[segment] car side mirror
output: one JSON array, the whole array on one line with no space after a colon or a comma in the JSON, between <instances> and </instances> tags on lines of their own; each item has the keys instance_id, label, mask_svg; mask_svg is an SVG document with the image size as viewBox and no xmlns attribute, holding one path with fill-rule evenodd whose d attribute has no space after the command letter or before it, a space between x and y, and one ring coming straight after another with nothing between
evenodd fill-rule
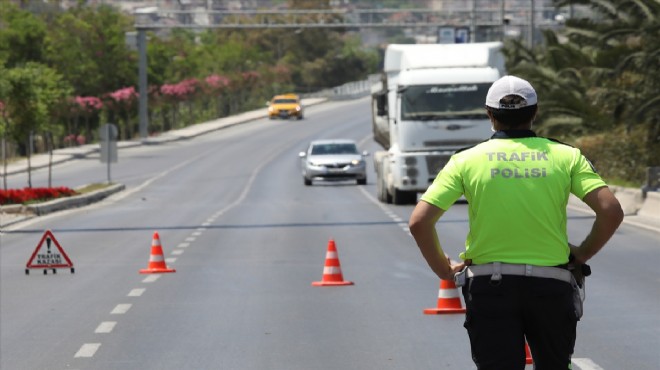
<instances>
[{"instance_id":1,"label":"car side mirror","mask_svg":"<svg viewBox=\"0 0 660 370\"><path fill-rule=\"evenodd\" d=\"M267 106L270 106L270 101L268 101L264 104Z\"/></svg>"},{"instance_id":2,"label":"car side mirror","mask_svg":"<svg viewBox=\"0 0 660 370\"><path fill-rule=\"evenodd\" d=\"M301 158L305 158L306 156L306 152L299 152L299 157Z\"/></svg>"},{"instance_id":3,"label":"car side mirror","mask_svg":"<svg viewBox=\"0 0 660 370\"><path fill-rule=\"evenodd\" d=\"M362 156L369 156L369 152L365 150L365 151L362 152Z\"/></svg>"}]
</instances>

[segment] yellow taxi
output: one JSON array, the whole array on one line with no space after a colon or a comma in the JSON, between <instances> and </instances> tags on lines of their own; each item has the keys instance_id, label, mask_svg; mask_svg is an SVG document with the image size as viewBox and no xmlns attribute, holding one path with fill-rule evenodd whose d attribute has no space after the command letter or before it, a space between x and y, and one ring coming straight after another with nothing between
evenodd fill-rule
<instances>
[{"instance_id":1,"label":"yellow taxi","mask_svg":"<svg viewBox=\"0 0 660 370\"><path fill-rule=\"evenodd\" d=\"M303 119L303 108L299 96L295 94L290 93L288 94L278 95L274 96L268 104L268 115L270 119L281 118L287 119L293 117L299 119Z\"/></svg>"}]
</instances>

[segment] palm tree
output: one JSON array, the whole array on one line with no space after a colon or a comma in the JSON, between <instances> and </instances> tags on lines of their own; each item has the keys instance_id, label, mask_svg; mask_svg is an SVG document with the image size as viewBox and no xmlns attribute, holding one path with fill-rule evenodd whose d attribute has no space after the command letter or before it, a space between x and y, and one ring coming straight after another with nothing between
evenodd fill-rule
<instances>
[{"instance_id":1,"label":"palm tree","mask_svg":"<svg viewBox=\"0 0 660 370\"><path fill-rule=\"evenodd\" d=\"M536 126L543 134L577 136L601 133L644 131L645 143L636 143L646 149L638 167L660 166L660 2L653 0L565 0L555 2L557 6L585 4L591 7L595 16L589 19L569 19L564 30L544 32L544 44L529 48L519 41L508 41L504 48L509 72L526 78L536 86L541 98L541 107ZM636 173L645 172L637 168Z\"/></svg>"}]
</instances>

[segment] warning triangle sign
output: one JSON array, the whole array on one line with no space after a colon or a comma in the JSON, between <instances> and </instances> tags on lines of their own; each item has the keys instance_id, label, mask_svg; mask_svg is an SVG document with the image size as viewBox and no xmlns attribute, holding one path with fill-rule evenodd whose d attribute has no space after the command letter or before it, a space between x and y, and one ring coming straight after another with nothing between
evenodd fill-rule
<instances>
[{"instance_id":1,"label":"warning triangle sign","mask_svg":"<svg viewBox=\"0 0 660 370\"><path fill-rule=\"evenodd\" d=\"M63 249L50 230L46 230L37 246L26 265L26 274L30 274L28 269L33 268L44 268L44 275L47 270L45 269L53 269L53 272L56 273L56 268L71 268L71 272L74 272L73 264Z\"/></svg>"}]
</instances>

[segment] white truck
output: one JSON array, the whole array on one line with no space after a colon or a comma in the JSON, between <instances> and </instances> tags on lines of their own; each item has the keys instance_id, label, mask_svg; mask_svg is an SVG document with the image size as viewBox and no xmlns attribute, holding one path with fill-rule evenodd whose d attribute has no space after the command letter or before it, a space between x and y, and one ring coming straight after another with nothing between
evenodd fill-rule
<instances>
[{"instance_id":1,"label":"white truck","mask_svg":"<svg viewBox=\"0 0 660 370\"><path fill-rule=\"evenodd\" d=\"M501 53L502 43L498 42L464 44L390 44L385 51L384 66L381 81L372 86L372 119L374 140L386 150L374 153L374 162L377 178L377 197L381 202L399 204L411 204L417 202L417 194L425 191L456 150L486 140L491 134L491 125L485 111L485 98L490 85L505 74L504 58Z\"/></svg>"}]
</instances>

